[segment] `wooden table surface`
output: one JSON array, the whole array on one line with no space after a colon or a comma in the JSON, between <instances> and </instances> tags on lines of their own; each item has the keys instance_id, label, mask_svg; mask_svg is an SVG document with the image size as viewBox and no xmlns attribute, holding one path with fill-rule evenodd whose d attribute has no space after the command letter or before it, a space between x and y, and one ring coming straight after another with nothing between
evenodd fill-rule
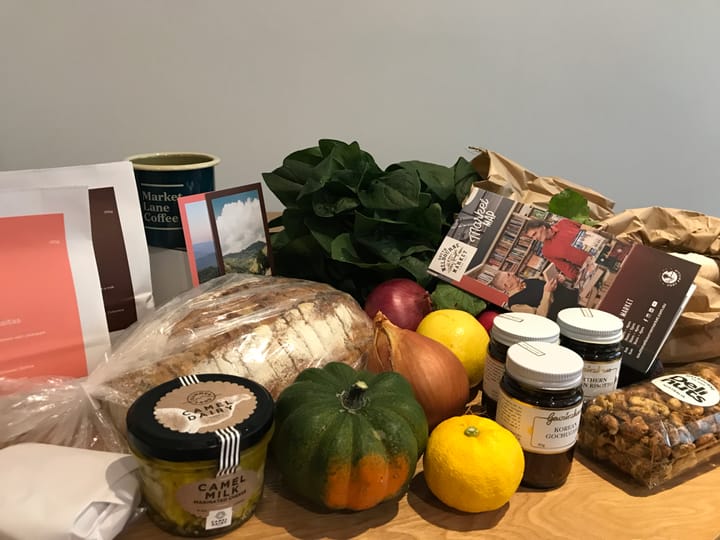
<instances>
[{"instance_id":1,"label":"wooden table surface","mask_svg":"<svg viewBox=\"0 0 720 540\"><path fill-rule=\"evenodd\" d=\"M577 454L567 484L552 491L537 491L522 487L503 508L493 512L470 514L455 511L443 505L428 490L421 470L415 475L408 493L398 501L386 503L359 513L315 511L300 502L285 490L274 467L268 465L264 494L253 517L237 529L221 537L230 540L258 538L341 539L349 538L386 539L423 539L472 537L502 539L563 539L584 540L588 539L717 540L720 536L720 467L702 466L698 473L653 490L625 481L606 467L601 466ZM144 515L128 525L117 540L164 540L176 538L161 531Z\"/></svg>"}]
</instances>

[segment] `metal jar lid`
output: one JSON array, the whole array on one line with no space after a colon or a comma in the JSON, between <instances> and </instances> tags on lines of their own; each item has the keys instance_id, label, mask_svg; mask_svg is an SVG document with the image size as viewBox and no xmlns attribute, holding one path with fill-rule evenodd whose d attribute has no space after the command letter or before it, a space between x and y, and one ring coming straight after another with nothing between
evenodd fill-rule
<instances>
[{"instance_id":1,"label":"metal jar lid","mask_svg":"<svg viewBox=\"0 0 720 540\"><path fill-rule=\"evenodd\" d=\"M521 341L541 341L555 343L559 340L560 327L552 320L536 314L515 312L507 312L499 315L495 317L491 331L491 338L504 345L510 346Z\"/></svg>"},{"instance_id":2,"label":"metal jar lid","mask_svg":"<svg viewBox=\"0 0 720 540\"><path fill-rule=\"evenodd\" d=\"M238 452L257 444L272 427L274 418L274 403L271 395L262 385L245 378L222 374L201 374L180 377L157 386L139 397L128 410L126 418L128 439L132 447L146 456L176 462L185 462L221 459L221 449L231 446Z\"/></svg>"},{"instance_id":3,"label":"metal jar lid","mask_svg":"<svg viewBox=\"0 0 720 540\"><path fill-rule=\"evenodd\" d=\"M562 335L573 340L593 344L611 344L620 342L623 338L623 320L613 314L597 309L577 307L562 309L557 316L557 321Z\"/></svg>"},{"instance_id":4,"label":"metal jar lid","mask_svg":"<svg viewBox=\"0 0 720 540\"><path fill-rule=\"evenodd\" d=\"M520 342L513 345L508 349L506 365L506 373L511 377L521 383L543 390L567 390L581 386L584 365L583 360L578 354L571 350L558 344L543 342Z\"/></svg>"}]
</instances>

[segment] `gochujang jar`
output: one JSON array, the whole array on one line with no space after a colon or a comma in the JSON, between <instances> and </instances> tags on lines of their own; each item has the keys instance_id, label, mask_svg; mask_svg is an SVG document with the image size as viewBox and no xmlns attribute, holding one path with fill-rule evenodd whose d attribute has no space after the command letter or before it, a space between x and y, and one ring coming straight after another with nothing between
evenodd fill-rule
<instances>
[{"instance_id":1,"label":"gochujang jar","mask_svg":"<svg viewBox=\"0 0 720 540\"><path fill-rule=\"evenodd\" d=\"M544 489L558 487L565 482L570 471L582 412L582 382L583 360L577 353L560 345L543 342L519 342L508 349L505 374L502 379L496 421L514 434L520 443L525 457L525 468L521 484L525 486Z\"/></svg>"},{"instance_id":2,"label":"gochujang jar","mask_svg":"<svg viewBox=\"0 0 720 540\"><path fill-rule=\"evenodd\" d=\"M262 494L267 447L273 432L274 405L272 397L264 387L249 379L221 374L202 374L180 377L155 387L138 398L128 411L126 419L129 445L139 464L142 494L147 505L149 517L161 528L175 535L188 536L209 536L220 535L237 527L251 517Z\"/></svg>"}]
</instances>

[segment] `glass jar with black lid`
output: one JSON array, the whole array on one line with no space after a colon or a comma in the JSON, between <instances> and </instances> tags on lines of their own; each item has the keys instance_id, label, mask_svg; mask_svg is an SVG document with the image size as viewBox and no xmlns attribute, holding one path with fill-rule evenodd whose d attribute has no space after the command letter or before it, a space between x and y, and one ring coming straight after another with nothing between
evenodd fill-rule
<instances>
[{"instance_id":1,"label":"glass jar with black lid","mask_svg":"<svg viewBox=\"0 0 720 540\"><path fill-rule=\"evenodd\" d=\"M485 416L495 420L500 388L500 383L505 371L505 365L508 348L514 344L523 341L540 341L552 343L557 343L559 339L560 329L554 321L536 314L516 312L508 312L495 317L491 331L485 365L482 387L481 403L485 410Z\"/></svg>"},{"instance_id":2,"label":"glass jar with black lid","mask_svg":"<svg viewBox=\"0 0 720 540\"><path fill-rule=\"evenodd\" d=\"M525 486L542 489L550 489L562 485L566 480L571 468L582 409L582 380L583 360L577 353L558 344L542 342L521 342L511 346L508 350L505 373L501 382L496 421L514 434L520 443L525 457L525 467L522 482Z\"/></svg>"},{"instance_id":3,"label":"glass jar with black lid","mask_svg":"<svg viewBox=\"0 0 720 540\"><path fill-rule=\"evenodd\" d=\"M584 360L583 379L583 392L585 401L591 400L595 396L612 392L617 388L622 359L623 320L615 315L598 309L575 307L563 309L558 313L557 322L560 328L560 344L578 353Z\"/></svg>"},{"instance_id":4,"label":"glass jar with black lid","mask_svg":"<svg viewBox=\"0 0 720 540\"><path fill-rule=\"evenodd\" d=\"M179 377L152 388L138 398L128 410L126 420L129 448L138 460L141 488L150 519L163 529L175 535L193 537L216 536L236 528L252 516L263 491L267 447L274 431L274 403L269 391L256 382L245 378L223 374L200 374Z\"/></svg>"}]
</instances>

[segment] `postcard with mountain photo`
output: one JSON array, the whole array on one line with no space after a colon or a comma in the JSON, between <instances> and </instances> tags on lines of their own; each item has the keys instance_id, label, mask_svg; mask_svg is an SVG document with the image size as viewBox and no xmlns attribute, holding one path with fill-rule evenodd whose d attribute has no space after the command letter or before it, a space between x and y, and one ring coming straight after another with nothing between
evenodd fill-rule
<instances>
[{"instance_id":1,"label":"postcard with mountain photo","mask_svg":"<svg viewBox=\"0 0 720 540\"><path fill-rule=\"evenodd\" d=\"M191 277L194 287L224 273L218 265L218 259L216 251L216 245L205 193L201 193L178 198L178 202L184 234Z\"/></svg>"},{"instance_id":2,"label":"postcard with mountain photo","mask_svg":"<svg viewBox=\"0 0 720 540\"><path fill-rule=\"evenodd\" d=\"M189 261L193 282L196 286L215 277L229 273L251 273L268 275L272 274L272 262L266 213L261 185L256 183L237 187L184 197L178 199L186 240Z\"/></svg>"}]
</instances>

